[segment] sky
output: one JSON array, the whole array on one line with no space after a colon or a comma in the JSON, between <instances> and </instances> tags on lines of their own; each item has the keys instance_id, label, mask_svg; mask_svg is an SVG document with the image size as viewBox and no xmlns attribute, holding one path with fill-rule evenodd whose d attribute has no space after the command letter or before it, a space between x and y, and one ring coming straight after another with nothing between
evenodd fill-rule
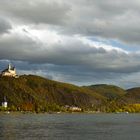
<instances>
[{"instance_id":1,"label":"sky","mask_svg":"<svg viewBox=\"0 0 140 140\"><path fill-rule=\"evenodd\" d=\"M82 85L105 84L113 84L125 88L140 86L140 11L140 0L103 0L44 0L0 0L0 71L7 67L8 63L12 63L16 67L18 74L33 74L42 76L54 80L71 83L82 86Z\"/></svg>"}]
</instances>

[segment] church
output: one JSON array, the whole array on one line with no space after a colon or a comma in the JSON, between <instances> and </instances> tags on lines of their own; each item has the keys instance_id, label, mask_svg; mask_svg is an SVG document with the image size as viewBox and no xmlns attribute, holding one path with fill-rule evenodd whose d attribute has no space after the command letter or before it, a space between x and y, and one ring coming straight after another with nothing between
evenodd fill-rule
<instances>
[{"instance_id":1,"label":"church","mask_svg":"<svg viewBox=\"0 0 140 140\"><path fill-rule=\"evenodd\" d=\"M16 68L12 66L11 65L10 63L8 66L8 68L7 68L1 72L1 76L4 77L2 76L13 77L17 78L18 76L16 73Z\"/></svg>"}]
</instances>

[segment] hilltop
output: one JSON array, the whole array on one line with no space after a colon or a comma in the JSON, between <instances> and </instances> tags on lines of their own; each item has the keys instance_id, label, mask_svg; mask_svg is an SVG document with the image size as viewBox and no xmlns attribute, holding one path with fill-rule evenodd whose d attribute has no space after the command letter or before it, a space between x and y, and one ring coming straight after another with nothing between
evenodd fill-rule
<instances>
[{"instance_id":1,"label":"hilltop","mask_svg":"<svg viewBox=\"0 0 140 140\"><path fill-rule=\"evenodd\" d=\"M87 88L93 91L98 93L103 96L107 98L107 100L114 100L121 97L122 96L126 94L126 91L123 89L119 87L112 85L102 84L98 84L100 85L96 85L84 86Z\"/></svg>"},{"instance_id":2,"label":"hilltop","mask_svg":"<svg viewBox=\"0 0 140 140\"><path fill-rule=\"evenodd\" d=\"M137 104L135 103L140 103L140 87L136 87L134 88L133 88L126 90L126 93L123 97L119 99L120 101L121 103L121 101L125 103L126 104L135 104L133 103Z\"/></svg>"}]
</instances>

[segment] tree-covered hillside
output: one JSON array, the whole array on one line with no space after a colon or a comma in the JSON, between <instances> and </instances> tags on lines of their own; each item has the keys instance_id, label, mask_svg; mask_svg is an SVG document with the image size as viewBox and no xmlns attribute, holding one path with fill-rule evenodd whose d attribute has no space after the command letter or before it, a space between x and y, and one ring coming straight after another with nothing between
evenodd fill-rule
<instances>
[{"instance_id":1,"label":"tree-covered hillside","mask_svg":"<svg viewBox=\"0 0 140 140\"><path fill-rule=\"evenodd\" d=\"M1 103L3 99L5 96L8 102L9 106L13 106L17 108L24 109L29 108L29 110L33 110L36 108L44 109L49 106L63 106L67 105L72 106L77 106L83 108L88 108L94 105L98 105L103 103L105 100L105 98L97 93L87 89L76 86L70 84L62 83L46 79L38 76L28 75L23 75L18 78L2 77L0 79L0 101Z\"/></svg>"},{"instance_id":2,"label":"tree-covered hillside","mask_svg":"<svg viewBox=\"0 0 140 140\"><path fill-rule=\"evenodd\" d=\"M140 112L140 88L135 88L127 90L125 90L119 87L111 85L94 85L81 87L66 83L63 83L51 80L41 77L33 75L23 75L18 78L4 77L0 77L0 103L2 103L5 97L8 103L8 109L18 111L18 110L29 111L38 111L36 112L45 111L65 111L65 106L69 106L71 107L73 106L81 108L84 110L104 112L126 112L124 111L133 112Z\"/></svg>"},{"instance_id":3,"label":"tree-covered hillside","mask_svg":"<svg viewBox=\"0 0 140 140\"><path fill-rule=\"evenodd\" d=\"M87 88L94 91L95 92L96 92L107 98L107 100L113 100L119 98L127 93L126 92L124 89L123 89L119 87L113 85L99 84L101 85L96 85L86 86L86 88Z\"/></svg>"}]
</instances>

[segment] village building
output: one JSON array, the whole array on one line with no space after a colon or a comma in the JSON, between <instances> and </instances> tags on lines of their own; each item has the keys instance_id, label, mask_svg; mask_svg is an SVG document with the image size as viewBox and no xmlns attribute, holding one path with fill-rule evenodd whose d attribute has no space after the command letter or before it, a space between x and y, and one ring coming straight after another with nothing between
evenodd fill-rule
<instances>
[{"instance_id":1,"label":"village building","mask_svg":"<svg viewBox=\"0 0 140 140\"><path fill-rule=\"evenodd\" d=\"M8 107L8 103L6 99L6 97L4 97L4 101L2 103L2 107L7 108Z\"/></svg>"},{"instance_id":2,"label":"village building","mask_svg":"<svg viewBox=\"0 0 140 140\"><path fill-rule=\"evenodd\" d=\"M2 107L7 108L8 104L5 100L3 103L2 101Z\"/></svg>"},{"instance_id":3,"label":"village building","mask_svg":"<svg viewBox=\"0 0 140 140\"><path fill-rule=\"evenodd\" d=\"M82 110L80 107L74 106L65 105L65 107L67 110L68 111L77 112L81 112Z\"/></svg>"},{"instance_id":4,"label":"village building","mask_svg":"<svg viewBox=\"0 0 140 140\"><path fill-rule=\"evenodd\" d=\"M16 68L12 66L11 65L10 63L8 66L8 68L4 69L1 73L2 78L4 76L10 77L14 77L17 78L18 76L16 73Z\"/></svg>"},{"instance_id":5,"label":"village building","mask_svg":"<svg viewBox=\"0 0 140 140\"><path fill-rule=\"evenodd\" d=\"M81 112L82 110L82 109L76 106L72 106L68 108L70 109L68 110L76 112Z\"/></svg>"}]
</instances>

